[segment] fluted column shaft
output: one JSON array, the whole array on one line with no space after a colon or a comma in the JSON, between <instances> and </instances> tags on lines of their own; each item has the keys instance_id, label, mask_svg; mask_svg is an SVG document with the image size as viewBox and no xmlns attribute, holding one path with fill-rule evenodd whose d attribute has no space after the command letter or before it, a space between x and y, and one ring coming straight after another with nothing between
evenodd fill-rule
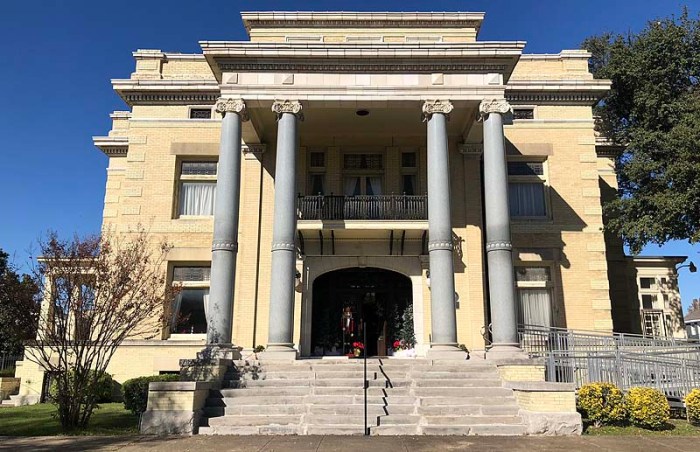
<instances>
[{"instance_id":1,"label":"fluted column shaft","mask_svg":"<svg viewBox=\"0 0 700 452\"><path fill-rule=\"evenodd\" d=\"M238 236L241 164L241 123L247 119L245 103L240 99L222 99L216 103L216 110L223 114L217 175L216 198L214 208L214 224L210 284L210 295L207 313L207 343L213 345L229 345L232 341L232 321L237 253L238 249L237 236Z\"/></svg>"},{"instance_id":2,"label":"fluted column shaft","mask_svg":"<svg viewBox=\"0 0 700 452\"><path fill-rule=\"evenodd\" d=\"M296 195L297 120L301 118L301 104L296 101L276 101L272 108L278 117L276 156L274 208L272 255L268 344L267 356L271 356L270 352L293 352L294 285L296 272L296 248L295 244L296 224Z\"/></svg>"},{"instance_id":3,"label":"fluted column shaft","mask_svg":"<svg viewBox=\"0 0 700 452\"><path fill-rule=\"evenodd\" d=\"M451 351L457 350L457 337L455 303L455 286L453 260L453 247L450 204L450 187L447 128L447 115L454 109L450 101L427 101L423 106L423 111L427 124L427 155L429 240L428 247L429 255L431 291L431 349Z\"/></svg>"},{"instance_id":4,"label":"fluted column shaft","mask_svg":"<svg viewBox=\"0 0 700 452\"><path fill-rule=\"evenodd\" d=\"M503 99L482 102L479 108L483 121L484 151L484 195L486 230L486 251L488 270L490 310L491 315L493 351L505 351L518 348L516 306L510 225L508 190L508 178L503 127L503 116L512 111L512 107Z\"/></svg>"}]
</instances>

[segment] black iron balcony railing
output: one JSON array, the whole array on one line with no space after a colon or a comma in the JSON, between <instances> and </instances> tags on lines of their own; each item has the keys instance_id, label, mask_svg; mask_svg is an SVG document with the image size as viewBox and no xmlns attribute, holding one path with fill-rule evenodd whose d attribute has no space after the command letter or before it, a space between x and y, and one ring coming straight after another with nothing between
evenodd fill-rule
<instances>
[{"instance_id":1,"label":"black iron balcony railing","mask_svg":"<svg viewBox=\"0 0 700 452\"><path fill-rule=\"evenodd\" d=\"M299 196L297 208L300 220L427 220L427 195L385 195L373 196L367 195L353 196L331 195L316 195L312 196Z\"/></svg>"}]
</instances>

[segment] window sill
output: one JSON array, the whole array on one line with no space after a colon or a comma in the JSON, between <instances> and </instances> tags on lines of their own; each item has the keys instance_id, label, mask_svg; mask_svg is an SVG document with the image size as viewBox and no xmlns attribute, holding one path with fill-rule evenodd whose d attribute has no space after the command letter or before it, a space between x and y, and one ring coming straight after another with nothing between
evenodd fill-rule
<instances>
[{"instance_id":1,"label":"window sill","mask_svg":"<svg viewBox=\"0 0 700 452\"><path fill-rule=\"evenodd\" d=\"M170 335L170 337L166 340L173 341L206 341L206 333L189 334L181 333L175 333Z\"/></svg>"}]
</instances>

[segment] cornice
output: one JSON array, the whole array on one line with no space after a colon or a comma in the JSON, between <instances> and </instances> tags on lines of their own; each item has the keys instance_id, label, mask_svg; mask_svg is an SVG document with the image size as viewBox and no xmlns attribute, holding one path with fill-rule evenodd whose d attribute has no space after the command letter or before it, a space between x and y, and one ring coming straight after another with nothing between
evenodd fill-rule
<instances>
[{"instance_id":1,"label":"cornice","mask_svg":"<svg viewBox=\"0 0 700 452\"><path fill-rule=\"evenodd\" d=\"M446 28L450 27L463 28L474 28L478 31L485 16L483 12L372 12L242 12L241 16L245 27L248 33L254 28L300 28L304 27L321 28L379 28L383 27L402 28L424 27L431 28Z\"/></svg>"},{"instance_id":2,"label":"cornice","mask_svg":"<svg viewBox=\"0 0 700 452\"><path fill-rule=\"evenodd\" d=\"M128 150L128 137L93 136L93 144L98 148L106 155L110 157L126 157Z\"/></svg>"},{"instance_id":3,"label":"cornice","mask_svg":"<svg viewBox=\"0 0 700 452\"><path fill-rule=\"evenodd\" d=\"M359 72L364 73L387 72L410 72L414 73L435 72L501 73L507 71L510 65L501 64L439 62L432 62L404 61L391 63L387 62L374 62L365 60L345 61L340 60L304 61L289 61L285 62L269 61L230 60L218 64L219 70L223 72L250 71L310 72Z\"/></svg>"}]
</instances>

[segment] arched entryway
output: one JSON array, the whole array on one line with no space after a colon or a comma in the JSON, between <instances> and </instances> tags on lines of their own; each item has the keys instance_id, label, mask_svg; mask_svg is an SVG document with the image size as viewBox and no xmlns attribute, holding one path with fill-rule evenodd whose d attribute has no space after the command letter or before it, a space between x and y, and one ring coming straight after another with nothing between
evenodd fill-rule
<instances>
[{"instance_id":1,"label":"arched entryway","mask_svg":"<svg viewBox=\"0 0 700 452\"><path fill-rule=\"evenodd\" d=\"M412 284L410 278L396 272L377 268L349 268L326 273L316 278L313 284L313 300L311 334L311 353L316 356L325 355L340 355L349 351L343 349L344 343L362 340L362 331L360 326L364 320L367 326L367 341L366 346L368 356L385 356L388 348L395 339L399 337L401 329L413 328ZM352 323L346 323L353 336L343 334L342 324L343 312L349 309L352 314Z\"/></svg>"}]
</instances>

